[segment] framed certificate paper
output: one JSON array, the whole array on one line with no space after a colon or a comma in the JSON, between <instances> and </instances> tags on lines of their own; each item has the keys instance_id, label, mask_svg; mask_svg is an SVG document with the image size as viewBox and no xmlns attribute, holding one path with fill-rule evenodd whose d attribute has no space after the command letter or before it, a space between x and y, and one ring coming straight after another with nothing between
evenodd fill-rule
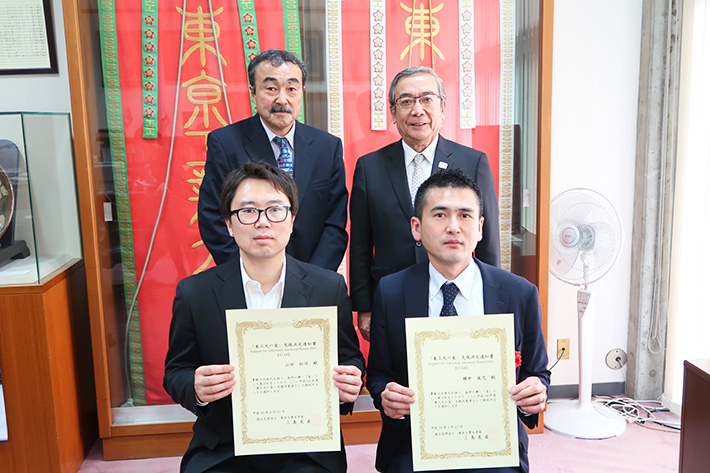
<instances>
[{"instance_id":1,"label":"framed certificate paper","mask_svg":"<svg viewBox=\"0 0 710 473\"><path fill-rule=\"evenodd\" d=\"M234 429L235 455L329 451L340 451L340 425L338 392L333 380L334 368L338 364L337 351L337 307L318 307L314 308L286 308L270 310L227 310L226 315L230 361L235 368L236 385L232 394Z\"/></svg>"},{"instance_id":2,"label":"framed certificate paper","mask_svg":"<svg viewBox=\"0 0 710 473\"><path fill-rule=\"evenodd\" d=\"M415 394L415 402L411 407L413 464L416 471L519 466L517 423L517 408L508 390L516 384L513 314L496 315L425 318L406 318L406 328L409 383Z\"/></svg>"},{"instance_id":3,"label":"framed certificate paper","mask_svg":"<svg viewBox=\"0 0 710 473\"><path fill-rule=\"evenodd\" d=\"M0 38L0 74L57 73L57 63L50 6L49 0L0 0L0 30L3 34Z\"/></svg>"}]
</instances>

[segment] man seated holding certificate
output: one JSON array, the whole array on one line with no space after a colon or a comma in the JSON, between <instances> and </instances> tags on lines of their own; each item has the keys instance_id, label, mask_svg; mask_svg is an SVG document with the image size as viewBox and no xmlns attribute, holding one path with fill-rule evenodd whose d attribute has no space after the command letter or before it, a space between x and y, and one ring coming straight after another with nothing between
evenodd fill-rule
<instances>
[{"instance_id":1,"label":"man seated holding certificate","mask_svg":"<svg viewBox=\"0 0 710 473\"><path fill-rule=\"evenodd\" d=\"M229 309L275 309L285 307L314 307L337 306L338 364L333 375L339 398L341 414L351 412L353 403L360 392L365 365L352 320L351 306L343 278L337 273L295 260L284 252L291 235L298 204L296 185L291 177L279 169L263 162L253 162L233 171L226 177L221 194L221 216L239 248L239 257L180 281L177 286L165 365L164 387L173 400L198 416L193 428L194 435L182 460L180 471L185 473L214 472L346 472L346 461L342 438L340 451L235 456L231 395L235 385L234 367L229 364L228 343L224 312ZM283 399L283 405L288 405L290 399Z\"/></svg>"},{"instance_id":2,"label":"man seated holding certificate","mask_svg":"<svg viewBox=\"0 0 710 473\"><path fill-rule=\"evenodd\" d=\"M429 262L421 263L381 279L375 297L372 315L370 352L367 370L367 386L382 417L383 423L376 456L376 468L383 473L413 472L410 407L416 400L415 393L409 386L405 332L405 318L417 317L466 316L510 313L514 314L515 350L522 358L516 371L517 379L515 386L507 386L518 411L519 467L481 469L460 469L454 471L499 472L528 472L527 437L523 424L533 428L537 423L539 414L546 406L550 372L546 368L548 360L542 330L539 300L536 287L523 278L481 262L471 255L481 238L483 225L481 195L477 184L459 169L439 171L423 183L416 193L411 229L415 240L421 241L428 254Z\"/></svg>"}]
</instances>

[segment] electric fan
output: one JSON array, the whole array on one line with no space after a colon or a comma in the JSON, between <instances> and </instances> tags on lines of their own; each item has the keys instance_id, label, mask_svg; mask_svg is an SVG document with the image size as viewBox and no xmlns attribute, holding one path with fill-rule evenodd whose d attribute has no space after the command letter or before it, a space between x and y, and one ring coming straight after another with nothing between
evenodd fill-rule
<instances>
[{"instance_id":1,"label":"electric fan","mask_svg":"<svg viewBox=\"0 0 710 473\"><path fill-rule=\"evenodd\" d=\"M579 400L553 402L548 405L544 418L544 425L556 433L584 439L601 439L617 436L624 432L627 423L615 410L599 405L592 405L591 377L594 325L593 310L586 312L591 294L588 285L604 276L616 262L622 245L622 229L620 219L612 204L600 194L589 189L575 188L561 193L551 201L551 241L549 271L562 281L579 287L577 294L579 363Z\"/></svg>"}]
</instances>

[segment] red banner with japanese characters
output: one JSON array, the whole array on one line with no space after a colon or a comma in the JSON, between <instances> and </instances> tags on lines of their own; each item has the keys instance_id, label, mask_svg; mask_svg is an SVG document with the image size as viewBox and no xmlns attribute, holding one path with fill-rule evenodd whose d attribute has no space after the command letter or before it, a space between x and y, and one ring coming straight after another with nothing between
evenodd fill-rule
<instances>
[{"instance_id":1,"label":"red banner with japanese characters","mask_svg":"<svg viewBox=\"0 0 710 473\"><path fill-rule=\"evenodd\" d=\"M99 1L108 120L119 221L126 310L129 314L126 362L131 378L131 397L135 404L160 404L172 402L161 387L172 305L178 280L214 265L202 242L197 225L197 198L204 171L207 133L215 129L252 115L246 73L249 56L272 47L287 49L293 42L294 27L287 18L301 17L304 61L308 66L325 63L325 76L335 70L342 75L342 97L328 96L327 106L341 115L347 182L349 189L357 158L399 139L386 102L389 83L397 72L410 66L432 66L442 79L449 100L442 136L487 152L496 182L498 169L501 80L501 17L499 0L366 1L356 0L326 0L326 8L341 8L342 22L328 25L328 11L307 9L301 4L279 0L193 0L170 2L155 0ZM324 78L309 81L304 102L322 99ZM342 41L342 55L329 54L326 43L333 33ZM283 11L295 5L296 13ZM364 354L369 347L362 341Z\"/></svg>"},{"instance_id":2,"label":"red banner with japanese characters","mask_svg":"<svg viewBox=\"0 0 710 473\"><path fill-rule=\"evenodd\" d=\"M131 347L129 361L131 371L132 397L136 404L151 404L172 402L162 388L162 382L173 298L177 281L214 264L201 240L197 224L197 200L204 169L207 135L210 131L251 115L246 72L245 51L258 52L258 48L284 47L284 29L275 25L284 25L281 0L261 0L257 2L190 0L181 2L146 1L134 0L116 0L114 4L117 63L120 74L120 101L124 139L125 175L128 197L134 268L134 282L138 296L135 304L127 297L127 311L133 305L129 324L134 337L139 332L140 347ZM157 139L144 138L146 124L154 123ZM240 4L252 3L252 10L240 11ZM124 253L124 281L128 286L126 258ZM122 172L114 165L114 173Z\"/></svg>"},{"instance_id":3,"label":"red banner with japanese characters","mask_svg":"<svg viewBox=\"0 0 710 473\"><path fill-rule=\"evenodd\" d=\"M409 67L421 66L433 68L441 79L447 96L447 106L441 136L487 153L496 184L498 180L501 67L500 0L454 1L441 0L427 1L374 1L369 2L343 1L342 45L343 51L342 69L343 81L344 148L349 190L356 162L359 157L400 139L389 110L388 94L391 81L398 72ZM467 92L476 120L462 123L466 98L461 96ZM362 351L367 354L370 345L361 338Z\"/></svg>"},{"instance_id":4,"label":"red banner with japanese characters","mask_svg":"<svg viewBox=\"0 0 710 473\"><path fill-rule=\"evenodd\" d=\"M433 68L442 80L448 100L445 119L441 133L445 138L487 152L497 183L499 107L500 103L500 0L454 1L440 0L420 1L343 2L343 40L343 66L346 166L351 177L358 157L384 146L400 138L393 123L386 98L392 78L400 71L408 67L421 66ZM469 87L475 90L475 126L461 127L461 83L460 50L468 50L473 79ZM386 129L374 131L371 118L377 111L370 92L378 86L378 80L382 83L384 108L380 113ZM460 6L468 3L471 13L471 29L462 29ZM380 49L370 47L380 36L385 47ZM383 14L378 16L378 3Z\"/></svg>"}]
</instances>

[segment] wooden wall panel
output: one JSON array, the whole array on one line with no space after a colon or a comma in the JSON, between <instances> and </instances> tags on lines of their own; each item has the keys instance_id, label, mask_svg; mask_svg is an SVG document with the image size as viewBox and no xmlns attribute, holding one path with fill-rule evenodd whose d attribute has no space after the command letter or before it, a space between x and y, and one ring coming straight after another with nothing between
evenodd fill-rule
<instances>
[{"instance_id":1,"label":"wooden wall panel","mask_svg":"<svg viewBox=\"0 0 710 473\"><path fill-rule=\"evenodd\" d=\"M537 244L538 266L538 286L542 317L543 333L547 341L548 311L549 266L550 201L550 173L551 139L552 79L553 27L553 20L554 0L543 0L541 7L541 55L540 74L538 136L538 237ZM544 429L544 411L540 416L537 427L528 431L532 433L542 433Z\"/></svg>"},{"instance_id":2,"label":"wooden wall panel","mask_svg":"<svg viewBox=\"0 0 710 473\"><path fill-rule=\"evenodd\" d=\"M99 426L101 437L111 437L111 407L118 407L125 399L124 377L122 370L122 340L115 337L122 337L123 330L117 324L116 301L112 278L113 266L109 243L109 228L103 217L103 203L107 201L101 168L101 138L98 126L106 120L99 116L102 105L98 104L98 95L102 89L101 78L100 47L96 25L92 25L92 12L96 11L96 0L63 0L63 10L70 81L70 88L77 181L83 248L86 265L86 282L91 320L91 334L96 391L95 398L98 406ZM107 334L113 335L109 340Z\"/></svg>"}]
</instances>

